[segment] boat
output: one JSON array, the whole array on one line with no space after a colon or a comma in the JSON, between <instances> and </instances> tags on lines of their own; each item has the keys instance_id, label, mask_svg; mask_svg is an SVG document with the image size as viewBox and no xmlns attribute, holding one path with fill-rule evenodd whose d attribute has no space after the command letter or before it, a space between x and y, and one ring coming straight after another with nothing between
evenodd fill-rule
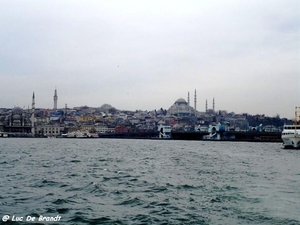
<instances>
[{"instance_id":1,"label":"boat","mask_svg":"<svg viewBox=\"0 0 300 225\"><path fill-rule=\"evenodd\" d=\"M82 131L84 132L78 131L76 134L76 138L90 138L93 136L87 131Z\"/></svg>"},{"instance_id":2,"label":"boat","mask_svg":"<svg viewBox=\"0 0 300 225\"><path fill-rule=\"evenodd\" d=\"M74 131L69 133L63 134L59 137L66 138L93 138L97 137L98 139L98 134L94 133L90 133L89 131L83 131L77 130L79 131Z\"/></svg>"},{"instance_id":3,"label":"boat","mask_svg":"<svg viewBox=\"0 0 300 225\"><path fill-rule=\"evenodd\" d=\"M300 111L300 107L296 107L295 112L295 120L293 125L284 125L281 137L283 142L283 147L287 149L300 149L300 125L299 121Z\"/></svg>"},{"instance_id":4,"label":"boat","mask_svg":"<svg viewBox=\"0 0 300 225\"><path fill-rule=\"evenodd\" d=\"M0 132L0 137L7 138L8 136L8 134L3 132Z\"/></svg>"},{"instance_id":5,"label":"boat","mask_svg":"<svg viewBox=\"0 0 300 225\"><path fill-rule=\"evenodd\" d=\"M159 138L170 139L171 135L171 126L167 125L165 125L161 122L159 122L158 130L159 134Z\"/></svg>"}]
</instances>

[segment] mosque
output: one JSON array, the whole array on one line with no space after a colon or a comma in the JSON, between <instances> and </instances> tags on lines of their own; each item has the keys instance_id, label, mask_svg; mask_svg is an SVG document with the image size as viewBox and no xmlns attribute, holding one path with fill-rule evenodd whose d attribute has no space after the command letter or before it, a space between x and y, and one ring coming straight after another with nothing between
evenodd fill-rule
<instances>
[{"instance_id":1,"label":"mosque","mask_svg":"<svg viewBox=\"0 0 300 225\"><path fill-rule=\"evenodd\" d=\"M196 115L196 91L195 89L194 102L194 108L190 106L190 96L188 91L188 103L185 99L181 98L180 98L177 100L175 102L167 111L168 114L172 116L184 116L182 117Z\"/></svg>"},{"instance_id":2,"label":"mosque","mask_svg":"<svg viewBox=\"0 0 300 225\"><path fill-rule=\"evenodd\" d=\"M40 130L40 126L38 126L38 130L36 130L37 126L36 127L35 108L35 96L33 91L32 101L32 105L31 109L25 110L17 106L16 106L8 112L8 114L4 117L0 117L0 130L1 132L14 133L32 134L33 135L36 133L40 133L39 130ZM58 98L57 94L57 90L55 88L54 99L54 105L53 109L57 112L57 102Z\"/></svg>"},{"instance_id":3,"label":"mosque","mask_svg":"<svg viewBox=\"0 0 300 225\"><path fill-rule=\"evenodd\" d=\"M2 125L2 129L4 132L13 133L34 133L34 120L35 100L34 94L33 92L32 105L32 109L30 110L25 110L17 106L16 106L12 109L10 111L3 121L3 118L1 118Z\"/></svg>"},{"instance_id":4,"label":"mosque","mask_svg":"<svg viewBox=\"0 0 300 225\"><path fill-rule=\"evenodd\" d=\"M175 102L167 111L168 115L173 116L183 116L181 117L196 116L197 114L197 107L196 109L197 103L197 94L195 89L194 98L194 107L190 106L190 95L188 91L188 101L182 98L180 98L177 100ZM213 98L213 108L211 111L215 112L215 101ZM205 112L208 112L207 100L206 99Z\"/></svg>"},{"instance_id":5,"label":"mosque","mask_svg":"<svg viewBox=\"0 0 300 225\"><path fill-rule=\"evenodd\" d=\"M30 112L27 111L17 106L15 106L9 113L6 117L3 122L4 131L6 132L21 133L30 133L31 131L31 122L29 118L30 118Z\"/></svg>"}]
</instances>

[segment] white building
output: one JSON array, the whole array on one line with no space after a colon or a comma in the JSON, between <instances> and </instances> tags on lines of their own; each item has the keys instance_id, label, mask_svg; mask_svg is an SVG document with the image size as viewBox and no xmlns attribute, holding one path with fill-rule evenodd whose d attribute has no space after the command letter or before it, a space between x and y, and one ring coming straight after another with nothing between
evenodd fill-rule
<instances>
[{"instance_id":1,"label":"white building","mask_svg":"<svg viewBox=\"0 0 300 225\"><path fill-rule=\"evenodd\" d=\"M61 126L57 124L53 124L53 125L48 124L46 125L37 125L36 129L36 133L41 135L48 136L59 136L62 132L64 128L64 126Z\"/></svg>"}]
</instances>

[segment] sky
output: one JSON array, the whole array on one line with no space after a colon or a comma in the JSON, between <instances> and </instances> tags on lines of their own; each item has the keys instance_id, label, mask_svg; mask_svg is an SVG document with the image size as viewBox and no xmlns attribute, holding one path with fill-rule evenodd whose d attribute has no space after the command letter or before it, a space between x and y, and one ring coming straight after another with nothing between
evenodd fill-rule
<instances>
[{"instance_id":1,"label":"sky","mask_svg":"<svg viewBox=\"0 0 300 225\"><path fill-rule=\"evenodd\" d=\"M0 108L11 108L17 105L26 109L31 106L32 93L35 92L35 103L37 108L53 108L53 98L55 87L58 91L58 108L83 106L98 107L104 104L109 104L120 110L142 110L167 109L178 99L183 97L186 101L189 91L191 105L194 106L194 92L197 91L197 111L205 111L205 102L208 101L208 108L212 108L212 100L215 99L215 109L238 113L261 114L291 118L294 116L295 106L300 106L300 0L294 0L208 0L170 0L62 0L28 0L24 1L12 0L2 0L0 10Z\"/></svg>"}]
</instances>

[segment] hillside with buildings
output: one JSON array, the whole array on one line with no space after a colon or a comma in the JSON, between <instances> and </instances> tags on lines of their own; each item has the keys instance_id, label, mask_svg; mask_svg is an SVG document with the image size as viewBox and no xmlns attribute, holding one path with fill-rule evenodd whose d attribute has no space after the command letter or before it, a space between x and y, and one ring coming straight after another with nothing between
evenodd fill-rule
<instances>
[{"instance_id":1,"label":"hillside with buildings","mask_svg":"<svg viewBox=\"0 0 300 225\"><path fill-rule=\"evenodd\" d=\"M196 90L194 98L194 107L191 107L189 93L188 96L188 101L182 98L177 99L168 109L155 109L151 111L145 111L139 110L133 111L129 111L117 109L107 103L99 107L91 107L85 106L70 108L66 106L63 108L57 108L58 102L57 90L55 90L54 98L54 105L53 109L35 108L35 98L34 93L32 99L32 109L23 109L19 107L10 108L0 108L0 132L5 132L13 134L16 136L34 136L38 137L51 136L58 136L69 133L78 131L99 134L111 133L148 132L158 132L158 125L166 125L171 127L172 131L208 131L210 125L223 124L227 130L234 131L247 131L252 130L264 132L277 132L281 130L284 124L292 123L293 121L285 118L275 117L270 117L263 115L250 115L246 113L240 114L215 109L215 100L213 100L213 106L210 110L207 106L207 100L205 111L201 112L196 110Z\"/></svg>"}]
</instances>

